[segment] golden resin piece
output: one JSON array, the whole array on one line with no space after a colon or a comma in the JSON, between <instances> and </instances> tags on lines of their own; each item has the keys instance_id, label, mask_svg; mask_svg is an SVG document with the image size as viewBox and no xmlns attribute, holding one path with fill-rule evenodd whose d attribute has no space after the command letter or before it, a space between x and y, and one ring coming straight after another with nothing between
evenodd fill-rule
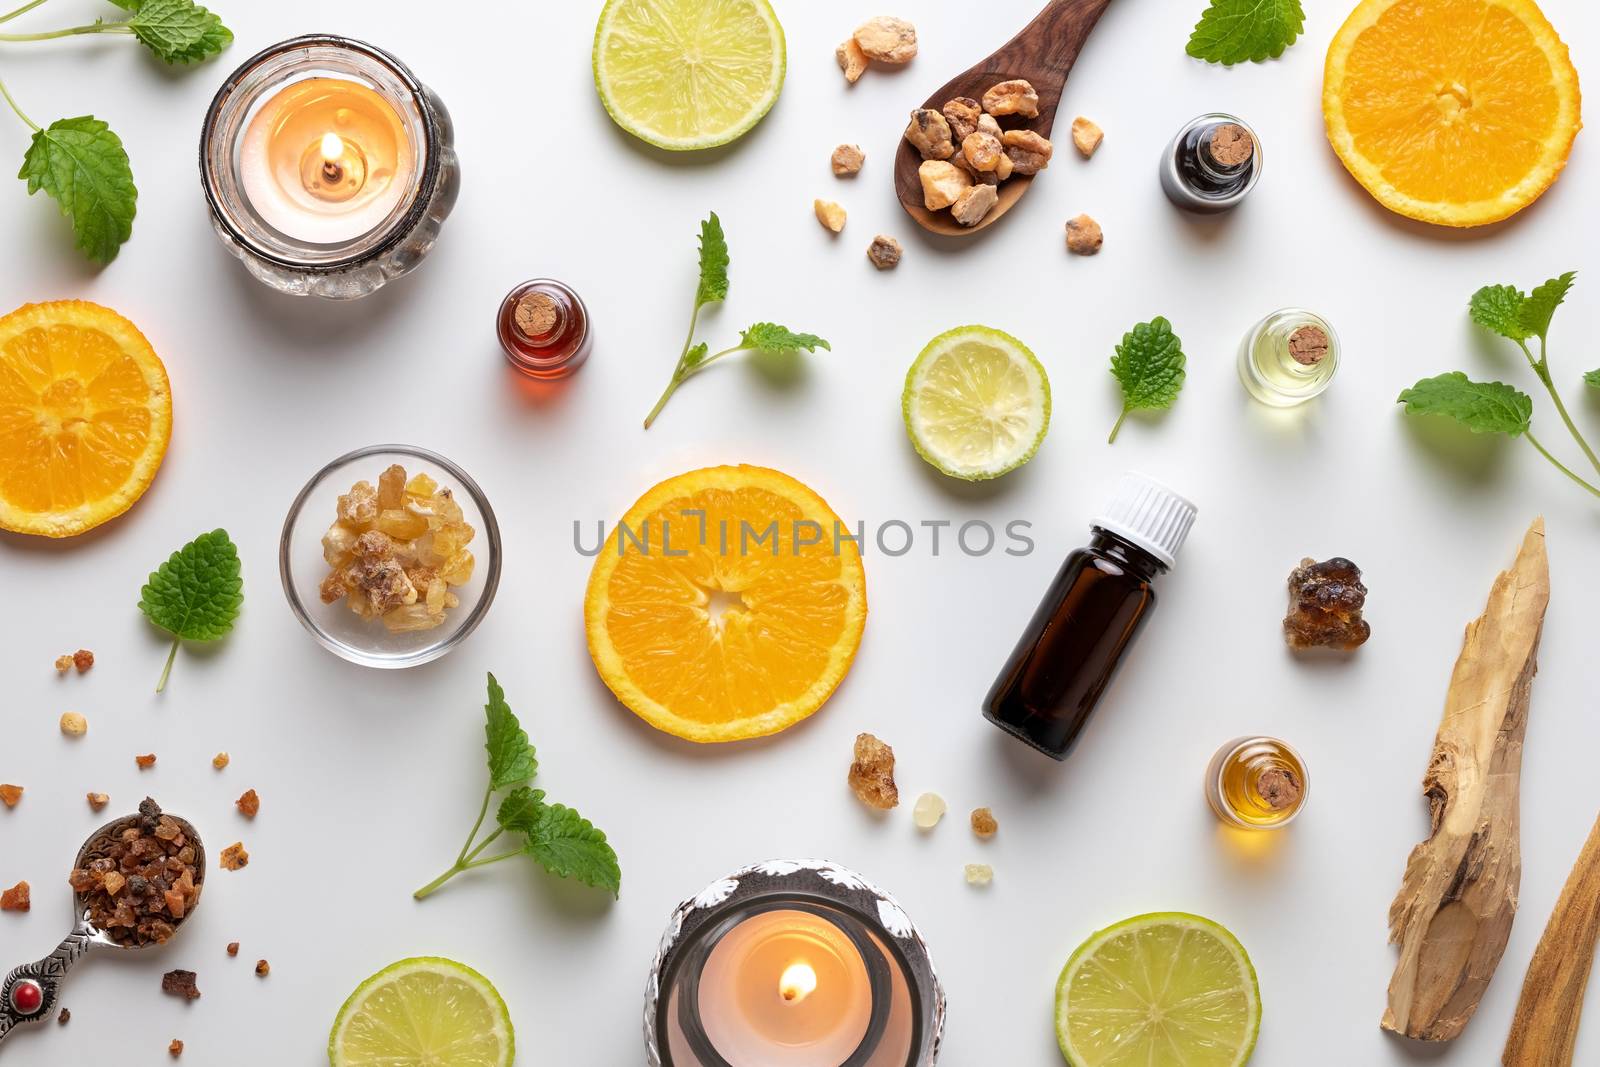
<instances>
[{"instance_id":1,"label":"golden resin piece","mask_svg":"<svg viewBox=\"0 0 1600 1067\"><path fill-rule=\"evenodd\" d=\"M339 497L335 521L322 538L324 559L331 569L319 588L324 604L345 599L352 611L366 619L377 619L394 632L430 629L444 623L447 610L459 606L459 599L448 587L466 585L474 571L474 558L466 546L476 535L450 491L422 472L408 480L405 469L396 463L381 473L376 488L366 481L356 482L349 493Z\"/></svg>"},{"instance_id":2,"label":"golden resin piece","mask_svg":"<svg viewBox=\"0 0 1600 1067\"><path fill-rule=\"evenodd\" d=\"M892 749L870 733L860 733L855 741L853 761L849 770L848 779L850 786L862 803L874 809L887 810L896 807L899 802L898 789L894 777L895 757Z\"/></svg>"}]
</instances>

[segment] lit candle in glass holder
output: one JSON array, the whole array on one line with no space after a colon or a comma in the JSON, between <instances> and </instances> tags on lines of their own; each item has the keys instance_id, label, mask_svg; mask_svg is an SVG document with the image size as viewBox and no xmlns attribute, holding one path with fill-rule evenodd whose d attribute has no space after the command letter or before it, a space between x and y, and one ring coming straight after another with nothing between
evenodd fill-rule
<instances>
[{"instance_id":1,"label":"lit candle in glass holder","mask_svg":"<svg viewBox=\"0 0 1600 1067\"><path fill-rule=\"evenodd\" d=\"M860 876L834 864L811 861L771 861L736 872L680 906L664 940L648 986L645 1023L648 1062L654 1067L928 1067L936 1062L944 1016L944 997L921 939L897 903Z\"/></svg>"},{"instance_id":2,"label":"lit candle in glass holder","mask_svg":"<svg viewBox=\"0 0 1600 1067\"><path fill-rule=\"evenodd\" d=\"M441 101L395 58L371 45L339 37L309 36L282 42L247 60L220 88L208 113L201 143L202 181L218 234L254 275L281 291L339 298L358 297L415 268L433 244L458 192L459 174L449 116Z\"/></svg>"}]
</instances>

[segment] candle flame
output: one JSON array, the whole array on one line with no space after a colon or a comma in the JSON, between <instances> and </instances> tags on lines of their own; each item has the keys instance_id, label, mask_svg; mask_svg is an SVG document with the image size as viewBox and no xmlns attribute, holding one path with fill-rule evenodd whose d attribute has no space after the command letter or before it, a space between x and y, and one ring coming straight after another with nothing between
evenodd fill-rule
<instances>
[{"instance_id":1,"label":"candle flame","mask_svg":"<svg viewBox=\"0 0 1600 1067\"><path fill-rule=\"evenodd\" d=\"M322 135L320 147L321 153L325 161L333 161L339 159L344 154L344 142L337 133L329 132Z\"/></svg>"},{"instance_id":2,"label":"candle flame","mask_svg":"<svg viewBox=\"0 0 1600 1067\"><path fill-rule=\"evenodd\" d=\"M815 970L808 964L802 961L790 965L783 973L779 982L779 994L785 1002L795 1003L802 1001L817 988L817 976Z\"/></svg>"}]
</instances>

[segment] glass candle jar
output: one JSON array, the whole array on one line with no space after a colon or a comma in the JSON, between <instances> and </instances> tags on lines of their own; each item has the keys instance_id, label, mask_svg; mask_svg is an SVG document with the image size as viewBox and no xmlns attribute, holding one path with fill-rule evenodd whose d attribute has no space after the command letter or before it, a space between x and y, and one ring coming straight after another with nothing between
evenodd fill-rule
<instances>
[{"instance_id":1,"label":"glass candle jar","mask_svg":"<svg viewBox=\"0 0 1600 1067\"><path fill-rule=\"evenodd\" d=\"M246 61L222 84L207 113L200 143L201 180L217 234L253 275L281 292L339 299L362 297L414 269L434 244L459 191L459 167L453 144L453 126L443 103L397 59L372 45L332 35L309 35L274 44Z\"/></svg>"},{"instance_id":2,"label":"glass candle jar","mask_svg":"<svg viewBox=\"0 0 1600 1067\"><path fill-rule=\"evenodd\" d=\"M1318 315L1300 308L1286 308L1274 312L1259 321L1242 340L1238 356L1238 369L1242 384L1255 399L1270 406L1289 407L1304 403L1322 393L1331 384L1340 361L1339 340L1331 324Z\"/></svg>"},{"instance_id":3,"label":"glass candle jar","mask_svg":"<svg viewBox=\"0 0 1600 1067\"><path fill-rule=\"evenodd\" d=\"M547 380L564 377L574 372L588 358L592 345L590 322L586 307L576 292L561 282L550 279L534 279L515 287L502 301L496 317L497 336L510 364L520 372L530 377Z\"/></svg>"},{"instance_id":4,"label":"glass candle jar","mask_svg":"<svg viewBox=\"0 0 1600 1067\"><path fill-rule=\"evenodd\" d=\"M857 874L834 864L815 861L771 861L734 872L679 906L663 940L647 988L644 1025L649 1067L930 1067L937 1062L945 1009L944 995L920 936L897 903Z\"/></svg>"}]
</instances>

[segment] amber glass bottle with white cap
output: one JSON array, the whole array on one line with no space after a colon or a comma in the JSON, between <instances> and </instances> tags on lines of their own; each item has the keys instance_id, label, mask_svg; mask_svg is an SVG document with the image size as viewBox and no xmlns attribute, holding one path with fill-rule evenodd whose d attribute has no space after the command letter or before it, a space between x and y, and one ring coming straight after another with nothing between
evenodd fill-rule
<instances>
[{"instance_id":1,"label":"amber glass bottle with white cap","mask_svg":"<svg viewBox=\"0 0 1600 1067\"><path fill-rule=\"evenodd\" d=\"M1155 608L1154 579L1169 570L1196 517L1196 506L1153 479L1132 472L1121 477L1109 506L1091 524L1091 544L1069 554L984 702L984 715L993 723L1055 759L1064 759L1107 687L1123 657Z\"/></svg>"}]
</instances>

